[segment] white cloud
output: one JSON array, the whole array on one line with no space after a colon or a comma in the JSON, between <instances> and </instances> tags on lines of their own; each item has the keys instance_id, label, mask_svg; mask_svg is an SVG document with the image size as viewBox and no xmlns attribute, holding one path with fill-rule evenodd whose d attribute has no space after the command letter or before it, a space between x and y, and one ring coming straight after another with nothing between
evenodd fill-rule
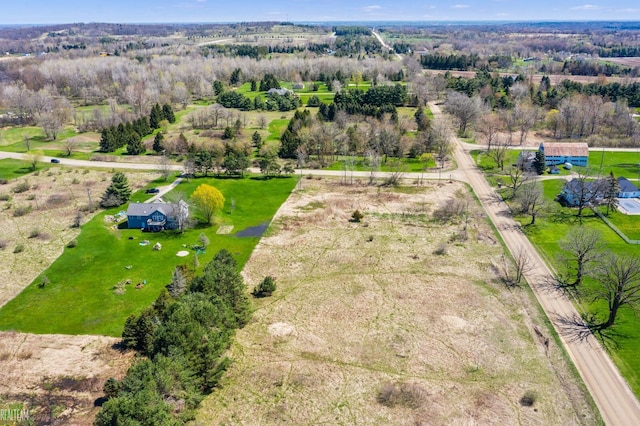
<instances>
[{"instance_id":1,"label":"white cloud","mask_svg":"<svg viewBox=\"0 0 640 426\"><path fill-rule=\"evenodd\" d=\"M601 7L597 5L587 4L579 6L573 7L572 6L571 10L586 10L588 11L593 10L597 10L601 9Z\"/></svg>"},{"instance_id":2,"label":"white cloud","mask_svg":"<svg viewBox=\"0 0 640 426\"><path fill-rule=\"evenodd\" d=\"M370 13L377 12L383 9L382 6L376 5L369 5L371 6L366 6L361 9L362 11L366 13Z\"/></svg>"},{"instance_id":3,"label":"white cloud","mask_svg":"<svg viewBox=\"0 0 640 426\"><path fill-rule=\"evenodd\" d=\"M640 12L640 9L636 8L627 8L623 9L617 10L618 12L627 13L636 13Z\"/></svg>"},{"instance_id":4,"label":"white cloud","mask_svg":"<svg viewBox=\"0 0 640 426\"><path fill-rule=\"evenodd\" d=\"M494 16L499 17L507 17L511 15L510 13L498 13Z\"/></svg>"},{"instance_id":5,"label":"white cloud","mask_svg":"<svg viewBox=\"0 0 640 426\"><path fill-rule=\"evenodd\" d=\"M463 9L468 8L471 6L464 4L458 4L451 6L451 8L458 9Z\"/></svg>"}]
</instances>

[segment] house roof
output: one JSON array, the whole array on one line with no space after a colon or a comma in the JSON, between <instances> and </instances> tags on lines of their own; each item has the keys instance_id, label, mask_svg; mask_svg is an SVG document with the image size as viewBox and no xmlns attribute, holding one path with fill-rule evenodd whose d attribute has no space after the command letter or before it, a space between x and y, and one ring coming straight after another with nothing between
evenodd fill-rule
<instances>
[{"instance_id":1,"label":"house roof","mask_svg":"<svg viewBox=\"0 0 640 426\"><path fill-rule=\"evenodd\" d=\"M574 194L578 194L584 191L585 193L598 192L602 190L605 183L605 181L601 179L594 180L582 181L579 179L575 178L565 184L565 190Z\"/></svg>"},{"instance_id":2,"label":"house roof","mask_svg":"<svg viewBox=\"0 0 640 426\"><path fill-rule=\"evenodd\" d=\"M158 211L166 216L175 215L177 212L177 205L173 203L131 203L128 208L126 212L127 216L149 216L156 211Z\"/></svg>"},{"instance_id":3,"label":"house roof","mask_svg":"<svg viewBox=\"0 0 640 426\"><path fill-rule=\"evenodd\" d=\"M634 192L638 191L638 188L632 183L627 179L624 177L618 177L619 191L622 192Z\"/></svg>"},{"instance_id":4,"label":"house roof","mask_svg":"<svg viewBox=\"0 0 640 426\"><path fill-rule=\"evenodd\" d=\"M562 156L583 157L587 157L589 153L588 147L588 143L566 143L550 142L540 143L540 149L544 150L545 156Z\"/></svg>"}]
</instances>

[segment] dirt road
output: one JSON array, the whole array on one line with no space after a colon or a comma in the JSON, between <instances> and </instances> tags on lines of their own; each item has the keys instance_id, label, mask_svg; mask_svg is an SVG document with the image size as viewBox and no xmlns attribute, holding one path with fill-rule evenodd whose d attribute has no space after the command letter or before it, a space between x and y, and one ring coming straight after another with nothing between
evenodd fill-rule
<instances>
[{"instance_id":1,"label":"dirt road","mask_svg":"<svg viewBox=\"0 0 640 426\"><path fill-rule=\"evenodd\" d=\"M569 354L596 403L605 422L609 425L623 425L640 424L640 404L626 382L599 343L592 335L580 342L563 335L559 318L570 318L578 314L570 299L557 292L551 292L545 286L545 279L553 274L513 219L506 204L500 200L481 173L475 166L469 154L463 150L461 142L458 138L454 155L460 171L466 173L467 180L480 200L485 210L500 233L509 250L514 254L525 249L533 267L525 276L536 296L561 338ZM441 114L440 108L433 103L429 105L435 116Z\"/></svg>"}]
</instances>

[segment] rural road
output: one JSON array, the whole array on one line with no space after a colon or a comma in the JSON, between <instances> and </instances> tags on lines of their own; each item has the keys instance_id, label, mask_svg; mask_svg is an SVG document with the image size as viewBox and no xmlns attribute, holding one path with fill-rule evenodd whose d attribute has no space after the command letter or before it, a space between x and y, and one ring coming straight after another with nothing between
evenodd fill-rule
<instances>
[{"instance_id":1,"label":"rural road","mask_svg":"<svg viewBox=\"0 0 640 426\"><path fill-rule=\"evenodd\" d=\"M584 340L573 339L562 331L561 318L572 318L578 314L572 302L564 295L556 291L551 291L545 284L547 278L552 276L552 272L520 229L519 225L513 220L508 206L496 196L495 192L488 184L459 139L455 138L457 142L454 156L460 171L466 173L466 181L470 184L488 215L512 254L525 250L533 268L524 275L538 300L558 333L570 356L598 407L602 417L607 425L640 425L640 404L628 385L595 337L590 335ZM435 116L442 114L439 106L431 102L430 107Z\"/></svg>"},{"instance_id":2,"label":"rural road","mask_svg":"<svg viewBox=\"0 0 640 426\"><path fill-rule=\"evenodd\" d=\"M393 48L384 42L384 41L379 34L372 30L372 34L376 37L383 47L384 47L390 51L394 50L393 49ZM398 59L402 59L402 57L400 54L396 53L394 53L395 55Z\"/></svg>"}]
</instances>

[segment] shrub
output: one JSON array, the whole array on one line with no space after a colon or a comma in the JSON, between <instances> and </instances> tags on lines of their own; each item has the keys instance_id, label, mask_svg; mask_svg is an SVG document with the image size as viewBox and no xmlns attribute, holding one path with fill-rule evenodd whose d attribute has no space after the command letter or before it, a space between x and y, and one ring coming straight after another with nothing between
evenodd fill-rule
<instances>
[{"instance_id":1,"label":"shrub","mask_svg":"<svg viewBox=\"0 0 640 426\"><path fill-rule=\"evenodd\" d=\"M27 200L35 200L36 196L36 194L30 194L27 196Z\"/></svg>"},{"instance_id":2,"label":"shrub","mask_svg":"<svg viewBox=\"0 0 640 426\"><path fill-rule=\"evenodd\" d=\"M17 254L18 253L20 253L24 251L24 245L22 244L17 244L15 247L13 252Z\"/></svg>"},{"instance_id":3,"label":"shrub","mask_svg":"<svg viewBox=\"0 0 640 426\"><path fill-rule=\"evenodd\" d=\"M109 399L117 397L120 391L121 387L121 383L113 377L108 378L103 386L103 391L106 397Z\"/></svg>"},{"instance_id":4,"label":"shrub","mask_svg":"<svg viewBox=\"0 0 640 426\"><path fill-rule=\"evenodd\" d=\"M276 289L276 284L274 278L270 276L266 276L260 284L253 289L252 295L257 298L267 297L271 296Z\"/></svg>"},{"instance_id":5,"label":"shrub","mask_svg":"<svg viewBox=\"0 0 640 426\"><path fill-rule=\"evenodd\" d=\"M351 222L357 222L357 223L361 222L361 221L364 216L359 210L356 210L352 213L351 218Z\"/></svg>"},{"instance_id":6,"label":"shrub","mask_svg":"<svg viewBox=\"0 0 640 426\"><path fill-rule=\"evenodd\" d=\"M7 244L8 243L4 240L0 240L0 250L2 250L6 248Z\"/></svg>"},{"instance_id":7,"label":"shrub","mask_svg":"<svg viewBox=\"0 0 640 426\"><path fill-rule=\"evenodd\" d=\"M9 194L0 194L0 201L10 201L11 198Z\"/></svg>"},{"instance_id":8,"label":"shrub","mask_svg":"<svg viewBox=\"0 0 640 426\"><path fill-rule=\"evenodd\" d=\"M537 395L536 391L528 390L520 400L520 405L528 407L533 406L537 399Z\"/></svg>"},{"instance_id":9,"label":"shrub","mask_svg":"<svg viewBox=\"0 0 640 426\"><path fill-rule=\"evenodd\" d=\"M426 394L425 390L419 385L415 383L391 383L389 382L384 384L377 396L377 401L381 404L391 408L397 406L397 405L415 409L420 407L423 404Z\"/></svg>"},{"instance_id":10,"label":"shrub","mask_svg":"<svg viewBox=\"0 0 640 426\"><path fill-rule=\"evenodd\" d=\"M69 241L66 246L68 248L73 248L77 246L77 240L73 239L74 240Z\"/></svg>"},{"instance_id":11,"label":"shrub","mask_svg":"<svg viewBox=\"0 0 640 426\"><path fill-rule=\"evenodd\" d=\"M12 192L17 193L22 193L28 191L30 188L30 186L28 182L26 181L24 181L17 184L12 188Z\"/></svg>"},{"instance_id":12,"label":"shrub","mask_svg":"<svg viewBox=\"0 0 640 426\"><path fill-rule=\"evenodd\" d=\"M50 282L49 278L46 275L42 275L40 281L38 284L38 288L43 288L50 283Z\"/></svg>"},{"instance_id":13,"label":"shrub","mask_svg":"<svg viewBox=\"0 0 640 426\"><path fill-rule=\"evenodd\" d=\"M39 229L37 228L35 228L30 231L28 238L37 238L41 233Z\"/></svg>"},{"instance_id":14,"label":"shrub","mask_svg":"<svg viewBox=\"0 0 640 426\"><path fill-rule=\"evenodd\" d=\"M447 244L443 242L439 244L434 251L433 254L441 256L446 255L447 251Z\"/></svg>"},{"instance_id":15,"label":"shrub","mask_svg":"<svg viewBox=\"0 0 640 426\"><path fill-rule=\"evenodd\" d=\"M18 207L14 210L13 215L15 217L20 217L25 215L31 212L32 208L30 205L28 206L22 206Z\"/></svg>"},{"instance_id":16,"label":"shrub","mask_svg":"<svg viewBox=\"0 0 640 426\"><path fill-rule=\"evenodd\" d=\"M78 184L81 182L76 178L75 177L72 181L72 184Z\"/></svg>"},{"instance_id":17,"label":"shrub","mask_svg":"<svg viewBox=\"0 0 640 426\"><path fill-rule=\"evenodd\" d=\"M8 180L4 178L0 178L0 185L4 185L8 183Z\"/></svg>"}]
</instances>

